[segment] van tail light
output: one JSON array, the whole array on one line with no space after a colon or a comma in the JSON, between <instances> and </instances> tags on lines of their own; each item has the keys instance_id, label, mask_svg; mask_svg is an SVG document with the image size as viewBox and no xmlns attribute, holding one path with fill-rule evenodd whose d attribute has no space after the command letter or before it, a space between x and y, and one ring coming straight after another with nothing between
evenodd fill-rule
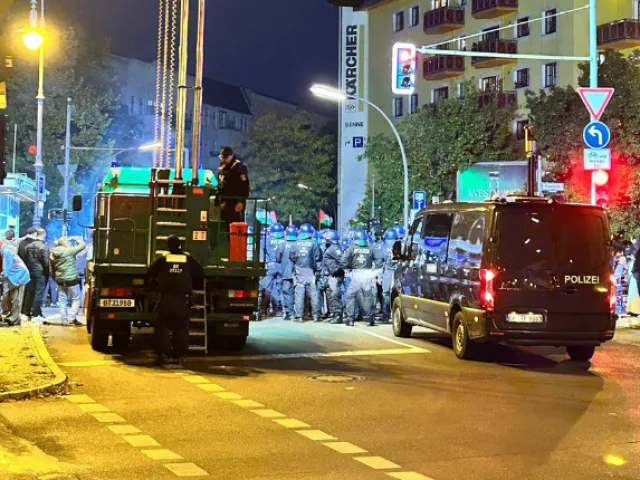
<instances>
[{"instance_id":1,"label":"van tail light","mask_svg":"<svg viewBox=\"0 0 640 480\"><path fill-rule=\"evenodd\" d=\"M480 290L480 303L483 308L488 311L493 311L495 307L495 283L496 274L495 270L489 269L481 269L480 274L481 287Z\"/></svg>"},{"instance_id":2,"label":"van tail light","mask_svg":"<svg viewBox=\"0 0 640 480\"><path fill-rule=\"evenodd\" d=\"M258 294L258 292L253 290L249 291L243 290L229 290L228 293L228 297L231 298L257 298Z\"/></svg>"},{"instance_id":3,"label":"van tail light","mask_svg":"<svg viewBox=\"0 0 640 480\"><path fill-rule=\"evenodd\" d=\"M615 275L611 274L609 278L610 278L610 286L609 307L610 313L615 313L616 309L617 302L616 289L616 284L617 284Z\"/></svg>"},{"instance_id":4,"label":"van tail light","mask_svg":"<svg viewBox=\"0 0 640 480\"><path fill-rule=\"evenodd\" d=\"M131 297L133 294L133 290L128 288L101 288L100 291L100 297L119 297L121 298L126 297Z\"/></svg>"}]
</instances>

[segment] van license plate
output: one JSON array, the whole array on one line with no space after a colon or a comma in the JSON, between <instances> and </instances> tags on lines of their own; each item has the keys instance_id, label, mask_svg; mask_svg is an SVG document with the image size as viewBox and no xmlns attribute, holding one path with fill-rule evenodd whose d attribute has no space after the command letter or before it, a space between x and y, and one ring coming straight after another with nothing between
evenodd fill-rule
<instances>
[{"instance_id":1,"label":"van license plate","mask_svg":"<svg viewBox=\"0 0 640 480\"><path fill-rule=\"evenodd\" d=\"M135 299L100 299L100 307L115 308L135 308Z\"/></svg>"},{"instance_id":2,"label":"van license plate","mask_svg":"<svg viewBox=\"0 0 640 480\"><path fill-rule=\"evenodd\" d=\"M522 313L510 312L506 318L507 322L512 323L525 323L529 324L542 323L544 322L544 318L542 314L530 313Z\"/></svg>"}]
</instances>

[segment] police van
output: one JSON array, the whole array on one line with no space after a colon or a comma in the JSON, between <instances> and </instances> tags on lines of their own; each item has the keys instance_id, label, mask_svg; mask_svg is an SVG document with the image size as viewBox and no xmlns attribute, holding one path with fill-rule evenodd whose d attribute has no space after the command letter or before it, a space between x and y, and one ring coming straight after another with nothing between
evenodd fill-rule
<instances>
[{"instance_id":1,"label":"police van","mask_svg":"<svg viewBox=\"0 0 640 480\"><path fill-rule=\"evenodd\" d=\"M431 205L417 214L404 244L394 244L394 254L401 260L392 286L393 330L397 337L410 337L414 325L427 327L451 335L454 353L461 359L471 358L480 343L499 342L516 345L565 347L571 360L588 361L598 345L613 338L615 327L615 282L612 272L612 247L608 219L603 208L585 205L564 204L536 197L511 197L483 203L454 203Z\"/></svg>"}]
</instances>

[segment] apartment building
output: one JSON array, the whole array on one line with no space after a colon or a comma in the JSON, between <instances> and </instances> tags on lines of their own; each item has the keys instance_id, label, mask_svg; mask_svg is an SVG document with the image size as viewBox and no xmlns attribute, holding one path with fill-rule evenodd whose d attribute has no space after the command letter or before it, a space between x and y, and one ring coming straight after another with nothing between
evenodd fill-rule
<instances>
[{"instance_id":1,"label":"apartment building","mask_svg":"<svg viewBox=\"0 0 640 480\"><path fill-rule=\"evenodd\" d=\"M367 13L368 35L368 69L367 74L368 98L398 120L416 112L421 105L460 95L460 84L470 79L487 95L497 95L499 103L524 105L524 91L545 89L555 85L576 85L579 74L578 63L571 61L547 61L451 56L420 56L419 61L415 94L409 98L392 94L390 81L391 61L391 46L396 42L408 42L421 46L439 45L442 49L563 56L588 56L588 9L557 15L589 4L586 0L362 0L359 10ZM628 51L640 46L639 0L598 0L598 45L602 50L610 48ZM368 121L369 135L387 132L384 121L370 111ZM526 122L526 112L521 108L522 117L514 125L514 132L521 132ZM477 35L466 40L461 37Z\"/></svg>"}]
</instances>

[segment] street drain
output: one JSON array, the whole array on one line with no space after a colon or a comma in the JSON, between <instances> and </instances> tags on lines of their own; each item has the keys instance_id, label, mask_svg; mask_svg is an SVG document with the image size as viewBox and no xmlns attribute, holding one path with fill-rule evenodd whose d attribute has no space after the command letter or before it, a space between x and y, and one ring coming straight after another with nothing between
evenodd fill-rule
<instances>
[{"instance_id":1,"label":"street drain","mask_svg":"<svg viewBox=\"0 0 640 480\"><path fill-rule=\"evenodd\" d=\"M357 382L364 381L366 377L353 375L333 374L322 374L306 377L312 380L317 381L328 383L338 383Z\"/></svg>"}]
</instances>

